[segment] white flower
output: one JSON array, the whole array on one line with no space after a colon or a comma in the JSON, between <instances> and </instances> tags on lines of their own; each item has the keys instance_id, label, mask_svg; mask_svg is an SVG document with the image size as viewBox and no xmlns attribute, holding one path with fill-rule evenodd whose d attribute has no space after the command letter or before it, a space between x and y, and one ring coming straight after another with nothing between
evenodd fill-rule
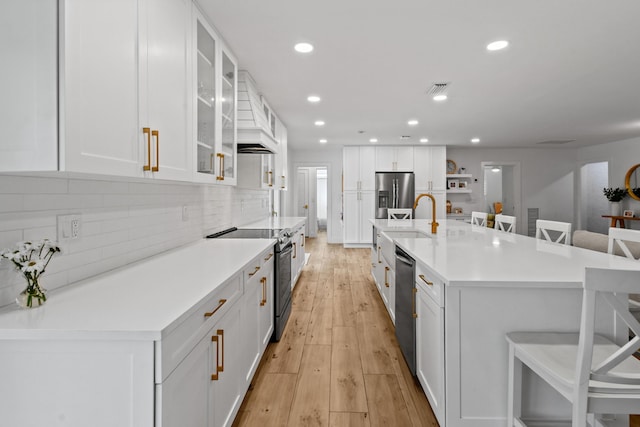
<instances>
[{"instance_id":1,"label":"white flower","mask_svg":"<svg viewBox=\"0 0 640 427\"><path fill-rule=\"evenodd\" d=\"M21 241L23 242L18 242L17 244L19 251L26 254L27 253L34 248L32 243L28 241Z\"/></svg>"},{"instance_id":2,"label":"white flower","mask_svg":"<svg viewBox=\"0 0 640 427\"><path fill-rule=\"evenodd\" d=\"M60 249L55 242L53 242L47 239L43 239L39 244L39 246L43 248L43 252L45 253L49 251L58 252L60 251Z\"/></svg>"},{"instance_id":3,"label":"white flower","mask_svg":"<svg viewBox=\"0 0 640 427\"><path fill-rule=\"evenodd\" d=\"M25 255L23 252L17 250L8 253L4 256L8 259L15 262L21 262L21 260Z\"/></svg>"},{"instance_id":4,"label":"white flower","mask_svg":"<svg viewBox=\"0 0 640 427\"><path fill-rule=\"evenodd\" d=\"M32 260L27 263L27 264L23 266L21 270L25 273L32 273L32 274L36 275L44 270L45 266L44 262L40 260L34 261L36 260Z\"/></svg>"}]
</instances>

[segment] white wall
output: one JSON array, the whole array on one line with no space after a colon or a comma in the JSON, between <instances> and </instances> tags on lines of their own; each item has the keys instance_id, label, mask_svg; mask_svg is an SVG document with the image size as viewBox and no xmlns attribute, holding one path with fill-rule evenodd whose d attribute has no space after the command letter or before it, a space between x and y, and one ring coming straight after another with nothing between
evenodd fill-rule
<instances>
[{"instance_id":1,"label":"white wall","mask_svg":"<svg viewBox=\"0 0 640 427\"><path fill-rule=\"evenodd\" d=\"M13 247L17 241L46 239L57 240L57 216L72 213L81 215L81 238L61 243L63 252L54 257L42 278L42 286L51 290L197 240L212 232L264 218L268 213L268 191L238 189L231 187L142 181L112 181L105 178L65 178L55 177L0 176L0 249ZM25 286L25 281L5 259L0 265L0 306L9 304ZM188 220L182 221L182 206L187 206Z\"/></svg>"},{"instance_id":2,"label":"white wall","mask_svg":"<svg viewBox=\"0 0 640 427\"><path fill-rule=\"evenodd\" d=\"M342 147L324 146L316 150L289 150L289 158L290 171L289 176L295 177L295 169L299 166L328 166L328 205L330 209L327 220L327 239L328 243L342 243L342 223L341 219L342 203ZM293 197L296 183L292 182L290 188L286 197L288 198L287 206L292 206L293 202Z\"/></svg>"},{"instance_id":3,"label":"white wall","mask_svg":"<svg viewBox=\"0 0 640 427\"><path fill-rule=\"evenodd\" d=\"M528 208L539 208L540 218L568 222L573 222L574 214L574 187L577 153L576 149L557 148L527 149L463 148L457 147L447 147L447 158L455 161L458 167L465 167L468 173L472 174L474 179L469 187L474 191L470 194L448 194L447 198L451 201L453 206L462 206L465 213L475 210L485 210L483 192L483 174L481 168L481 162L519 162L521 166L521 183L522 205L521 212L515 212L520 224L526 224L526 214Z\"/></svg>"}]
</instances>

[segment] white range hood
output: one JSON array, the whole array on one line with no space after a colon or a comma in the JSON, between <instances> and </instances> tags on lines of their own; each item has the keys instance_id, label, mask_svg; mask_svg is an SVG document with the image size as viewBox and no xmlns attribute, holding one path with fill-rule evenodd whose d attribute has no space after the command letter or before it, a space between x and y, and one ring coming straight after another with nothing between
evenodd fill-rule
<instances>
[{"instance_id":1,"label":"white range hood","mask_svg":"<svg viewBox=\"0 0 640 427\"><path fill-rule=\"evenodd\" d=\"M258 92L255 82L247 70L240 70L238 73L238 124L237 122L238 153L245 153L266 154L278 152L279 144L275 137L275 127L271 127L276 117L273 117L269 107L264 104L262 96Z\"/></svg>"}]
</instances>

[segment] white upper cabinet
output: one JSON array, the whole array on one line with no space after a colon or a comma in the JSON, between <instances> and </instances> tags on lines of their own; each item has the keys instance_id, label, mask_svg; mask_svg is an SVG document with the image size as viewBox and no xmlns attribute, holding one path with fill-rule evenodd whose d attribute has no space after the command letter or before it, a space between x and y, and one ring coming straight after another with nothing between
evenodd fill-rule
<instances>
[{"instance_id":1,"label":"white upper cabinet","mask_svg":"<svg viewBox=\"0 0 640 427\"><path fill-rule=\"evenodd\" d=\"M428 191L446 191L446 147L442 146L435 146L431 147L421 146L416 146L414 149L414 163L415 185L415 190Z\"/></svg>"},{"instance_id":2,"label":"white upper cabinet","mask_svg":"<svg viewBox=\"0 0 640 427\"><path fill-rule=\"evenodd\" d=\"M368 147L348 146L343 148L343 169L344 191L358 191L375 190L375 157L376 155L374 147Z\"/></svg>"},{"instance_id":3,"label":"white upper cabinet","mask_svg":"<svg viewBox=\"0 0 640 427\"><path fill-rule=\"evenodd\" d=\"M0 171L53 170L58 168L57 155L57 0L8 0L2 2L2 12L0 16L0 50L2 54L2 66L0 66L0 90L2 97L0 104Z\"/></svg>"},{"instance_id":4,"label":"white upper cabinet","mask_svg":"<svg viewBox=\"0 0 640 427\"><path fill-rule=\"evenodd\" d=\"M237 156L237 65L235 59L222 45L217 35L200 11L194 8L193 38L194 42L194 113L196 173L196 181L235 185L237 182Z\"/></svg>"},{"instance_id":5,"label":"white upper cabinet","mask_svg":"<svg viewBox=\"0 0 640 427\"><path fill-rule=\"evenodd\" d=\"M191 2L184 0L118 0L110 2L95 0L67 0L64 6L63 48L61 62L61 114L62 120L61 145L61 170L113 175L158 177L166 179L191 180L190 107L191 92L190 83L191 58L190 54Z\"/></svg>"},{"instance_id":6,"label":"white upper cabinet","mask_svg":"<svg viewBox=\"0 0 640 427\"><path fill-rule=\"evenodd\" d=\"M414 147L379 146L375 148L375 172L382 172L396 171L403 172L412 172L414 167L413 154L414 156Z\"/></svg>"},{"instance_id":7,"label":"white upper cabinet","mask_svg":"<svg viewBox=\"0 0 640 427\"><path fill-rule=\"evenodd\" d=\"M287 178L288 170L287 140L287 128L277 119L277 129L279 136L278 141L279 139L279 149L277 154L275 154L274 181L274 188L282 190L287 190L288 186Z\"/></svg>"}]
</instances>

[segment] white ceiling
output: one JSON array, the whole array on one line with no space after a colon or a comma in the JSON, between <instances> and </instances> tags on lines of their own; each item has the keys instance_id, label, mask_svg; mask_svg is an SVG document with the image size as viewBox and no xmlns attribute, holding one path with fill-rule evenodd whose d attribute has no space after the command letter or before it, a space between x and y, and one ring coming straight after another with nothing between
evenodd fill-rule
<instances>
[{"instance_id":1,"label":"white ceiling","mask_svg":"<svg viewBox=\"0 0 640 427\"><path fill-rule=\"evenodd\" d=\"M361 145L376 137L380 144L417 144L420 137L427 137L432 145L470 146L471 137L480 137L480 147L578 147L640 136L640 0L487 0L483 1L433 0L198 0L237 57L241 69L249 70L261 91L287 127L289 145L296 149L319 148L318 140L326 137L331 145ZM451 82L448 100L437 104L425 92L435 82ZM315 45L314 53L303 55L294 52L293 44L305 40ZM511 45L503 51L489 52L485 48L489 41L507 39ZM548 140L577 140L563 145L537 145ZM305 99L311 93L321 96L321 103L312 106ZM317 118L327 122L322 129L313 125ZM411 128L406 121L414 117L420 124ZM400 142L400 135L409 135L413 138Z\"/></svg>"}]
</instances>

